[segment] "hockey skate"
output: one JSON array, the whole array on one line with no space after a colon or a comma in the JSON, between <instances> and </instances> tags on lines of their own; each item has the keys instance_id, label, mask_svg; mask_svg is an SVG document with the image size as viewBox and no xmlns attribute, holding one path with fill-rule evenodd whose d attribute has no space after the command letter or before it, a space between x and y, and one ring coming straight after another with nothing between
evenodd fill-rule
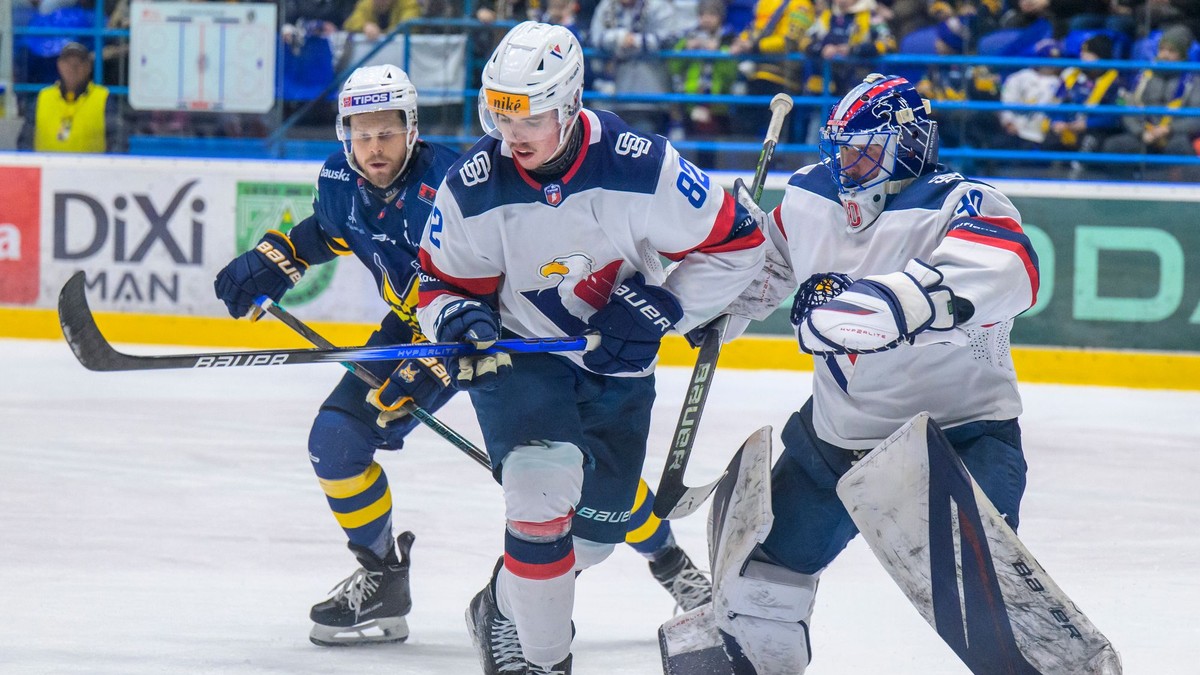
<instances>
[{"instance_id":1,"label":"hockey skate","mask_svg":"<svg viewBox=\"0 0 1200 675\"><path fill-rule=\"evenodd\" d=\"M527 669L525 672L529 675L571 675L572 669L571 665L572 659L572 655L568 654L564 660L553 666L549 667L539 666L527 661Z\"/></svg>"},{"instance_id":2,"label":"hockey skate","mask_svg":"<svg viewBox=\"0 0 1200 675\"><path fill-rule=\"evenodd\" d=\"M655 578L674 598L680 611L687 612L711 601L712 597L712 584L708 576L694 565L682 548L677 545L671 545L664 553L649 563L650 570Z\"/></svg>"},{"instance_id":3,"label":"hockey skate","mask_svg":"<svg viewBox=\"0 0 1200 675\"><path fill-rule=\"evenodd\" d=\"M319 646L344 646L405 641L409 633L405 616L411 610L411 598L409 585L409 552L415 536L407 531L397 537L397 544L382 561L371 551L353 544L349 545L362 567L331 590L334 596L312 607L310 617L314 622L309 639Z\"/></svg>"},{"instance_id":4,"label":"hockey skate","mask_svg":"<svg viewBox=\"0 0 1200 675\"><path fill-rule=\"evenodd\" d=\"M525 661L516 630L515 623L501 614L496 604L495 589L497 575L503 564L503 557L497 563L490 581L472 600L466 612L466 623L481 660L484 675L521 674L533 672ZM569 673L569 656L567 666Z\"/></svg>"}]
</instances>

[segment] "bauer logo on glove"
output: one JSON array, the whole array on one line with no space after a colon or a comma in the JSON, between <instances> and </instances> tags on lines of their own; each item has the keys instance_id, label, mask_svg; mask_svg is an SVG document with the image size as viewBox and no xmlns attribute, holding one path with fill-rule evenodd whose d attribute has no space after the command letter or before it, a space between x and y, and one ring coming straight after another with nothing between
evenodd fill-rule
<instances>
[{"instance_id":1,"label":"bauer logo on glove","mask_svg":"<svg viewBox=\"0 0 1200 675\"><path fill-rule=\"evenodd\" d=\"M612 291L614 295L623 299L626 303L639 312L648 320L650 324L661 329L664 335L675 323L663 315L661 311L647 300L644 293L640 293L632 289L630 285L622 284Z\"/></svg>"},{"instance_id":2,"label":"bauer logo on glove","mask_svg":"<svg viewBox=\"0 0 1200 675\"><path fill-rule=\"evenodd\" d=\"M270 262L274 263L293 285L299 282L302 277L302 271L298 269L290 256L286 253L279 250L269 239L265 238L256 246L256 250L264 255Z\"/></svg>"}]
</instances>

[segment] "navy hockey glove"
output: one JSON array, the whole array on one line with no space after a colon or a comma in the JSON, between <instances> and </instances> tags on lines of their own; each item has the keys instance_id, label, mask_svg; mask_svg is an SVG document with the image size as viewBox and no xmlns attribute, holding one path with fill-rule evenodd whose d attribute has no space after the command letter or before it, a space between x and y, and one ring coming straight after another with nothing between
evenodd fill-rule
<instances>
[{"instance_id":1,"label":"navy hockey glove","mask_svg":"<svg viewBox=\"0 0 1200 675\"><path fill-rule=\"evenodd\" d=\"M500 325L498 313L479 300L462 299L448 304L443 310L435 323L437 340L441 342L469 342L479 349L490 346L500 337ZM506 352L481 356L460 357L449 361L449 372L455 386L460 389L475 388L482 391L495 389L500 379L512 370L511 357Z\"/></svg>"},{"instance_id":2,"label":"navy hockey glove","mask_svg":"<svg viewBox=\"0 0 1200 675\"><path fill-rule=\"evenodd\" d=\"M446 367L440 359L429 357L402 360L396 368L380 388L369 390L366 401L380 412L376 420L377 426L384 427L407 414L402 408L407 402L412 402L419 406L428 406L442 390L450 385L451 379Z\"/></svg>"},{"instance_id":3,"label":"navy hockey glove","mask_svg":"<svg viewBox=\"0 0 1200 675\"><path fill-rule=\"evenodd\" d=\"M297 256L294 245L286 235L276 230L269 230L254 248L235 258L218 273L214 282L214 288L217 298L223 301L232 317L239 318L248 314L257 296L266 295L276 302L300 280L308 264Z\"/></svg>"},{"instance_id":4,"label":"navy hockey glove","mask_svg":"<svg viewBox=\"0 0 1200 675\"><path fill-rule=\"evenodd\" d=\"M800 348L805 352L816 354L870 353L890 349L904 342L912 342L917 335L927 330L950 332L956 325L954 293L942 284L943 275L934 267L914 258L902 272L869 276L849 284L842 292L826 302L809 309L794 305L793 320L798 322ZM828 275L840 283L845 277ZM797 305L805 300L797 293Z\"/></svg>"},{"instance_id":5,"label":"navy hockey glove","mask_svg":"<svg viewBox=\"0 0 1200 675\"><path fill-rule=\"evenodd\" d=\"M674 296L663 288L646 284L642 273L636 273L614 289L608 304L596 312L588 321L590 328L602 337L598 347L584 354L583 363L591 371L603 374L642 371L651 366L659 350L661 339L683 316L683 310Z\"/></svg>"}]
</instances>

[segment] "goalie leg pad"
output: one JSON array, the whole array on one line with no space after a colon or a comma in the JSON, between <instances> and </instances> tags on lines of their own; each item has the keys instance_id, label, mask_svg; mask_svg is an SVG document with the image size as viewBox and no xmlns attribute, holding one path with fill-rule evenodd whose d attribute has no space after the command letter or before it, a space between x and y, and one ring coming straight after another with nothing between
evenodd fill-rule
<instances>
[{"instance_id":1,"label":"goalie leg pad","mask_svg":"<svg viewBox=\"0 0 1200 675\"><path fill-rule=\"evenodd\" d=\"M722 636L726 651L737 672L751 672L760 675L799 675L805 671L811 656L808 625L813 609L818 576L798 573L763 561L749 560L740 576L726 580L714 598L714 605L718 609L715 619Z\"/></svg>"},{"instance_id":2,"label":"goalie leg pad","mask_svg":"<svg viewBox=\"0 0 1200 675\"><path fill-rule=\"evenodd\" d=\"M709 520L710 555L713 566L713 615L733 672L739 674L778 675L803 673L809 659L807 620L811 612L817 577L796 573L781 567L753 559L757 546L767 539L773 525L770 447L771 427L764 427L750 437L731 461L727 474L714 493Z\"/></svg>"},{"instance_id":3,"label":"goalie leg pad","mask_svg":"<svg viewBox=\"0 0 1200 675\"><path fill-rule=\"evenodd\" d=\"M1040 566L969 474L947 438L925 412L904 425L843 476L836 490L873 552L922 615L974 673L1121 673L1119 658L1109 642Z\"/></svg>"},{"instance_id":4,"label":"goalie leg pad","mask_svg":"<svg viewBox=\"0 0 1200 675\"><path fill-rule=\"evenodd\" d=\"M741 614L732 612L722 615L711 603L671 619L660 627L659 639L665 675L801 675L806 669L811 653L808 628L817 582L817 576L800 574L760 561L747 561L747 575L724 584L726 597L721 599L725 606L746 610Z\"/></svg>"},{"instance_id":5,"label":"goalie leg pad","mask_svg":"<svg viewBox=\"0 0 1200 675\"><path fill-rule=\"evenodd\" d=\"M807 620L811 613L817 577L797 573L776 565L753 559L757 546L766 540L773 524L770 461L770 427L764 427L750 437L731 461L727 474L714 493L709 520L710 554L713 565L713 596L714 618L734 673L777 675L803 673L809 659Z\"/></svg>"},{"instance_id":6,"label":"goalie leg pad","mask_svg":"<svg viewBox=\"0 0 1200 675\"><path fill-rule=\"evenodd\" d=\"M753 433L731 460L722 479L714 491L708 521L709 558L713 575L714 592L726 577L739 575L744 562L767 536L773 524L771 501L771 427L766 426Z\"/></svg>"},{"instance_id":7,"label":"goalie leg pad","mask_svg":"<svg viewBox=\"0 0 1200 675\"><path fill-rule=\"evenodd\" d=\"M709 560L713 572L714 602L726 579L737 579L744 564L771 529L770 461L771 427L763 427L749 437L731 460L714 493L708 522ZM722 637L714 620L715 613L723 610L708 603L664 623L658 631L665 675L735 675L734 667L724 650Z\"/></svg>"}]
</instances>

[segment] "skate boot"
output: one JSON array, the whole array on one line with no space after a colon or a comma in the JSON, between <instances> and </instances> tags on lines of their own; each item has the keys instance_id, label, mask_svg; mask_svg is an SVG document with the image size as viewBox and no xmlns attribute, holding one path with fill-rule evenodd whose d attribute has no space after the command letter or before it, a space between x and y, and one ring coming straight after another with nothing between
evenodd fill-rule
<instances>
[{"instance_id":1,"label":"skate boot","mask_svg":"<svg viewBox=\"0 0 1200 675\"><path fill-rule=\"evenodd\" d=\"M523 674L529 672L518 638L515 623L501 614L497 606L495 592L496 579L503 562L503 557L497 563L489 584L473 598L466 612L466 623L481 660L484 675Z\"/></svg>"},{"instance_id":2,"label":"skate boot","mask_svg":"<svg viewBox=\"0 0 1200 675\"><path fill-rule=\"evenodd\" d=\"M382 561L372 551L352 544L348 546L363 567L332 589L333 596L311 608L310 617L314 622L309 639L319 646L341 646L404 641L409 633L404 616L411 610L411 598L409 585L409 552L415 536L407 531L397 537L396 545Z\"/></svg>"},{"instance_id":3,"label":"skate boot","mask_svg":"<svg viewBox=\"0 0 1200 675\"><path fill-rule=\"evenodd\" d=\"M698 569L679 545L672 544L660 555L649 563L650 570L655 578L674 598L680 611L686 612L712 601L712 584L706 573Z\"/></svg>"},{"instance_id":4,"label":"skate boot","mask_svg":"<svg viewBox=\"0 0 1200 675\"><path fill-rule=\"evenodd\" d=\"M571 675L572 669L571 670L572 655L568 654L564 660L553 666L549 667L539 666L531 662L527 662L527 671L528 675Z\"/></svg>"}]
</instances>

